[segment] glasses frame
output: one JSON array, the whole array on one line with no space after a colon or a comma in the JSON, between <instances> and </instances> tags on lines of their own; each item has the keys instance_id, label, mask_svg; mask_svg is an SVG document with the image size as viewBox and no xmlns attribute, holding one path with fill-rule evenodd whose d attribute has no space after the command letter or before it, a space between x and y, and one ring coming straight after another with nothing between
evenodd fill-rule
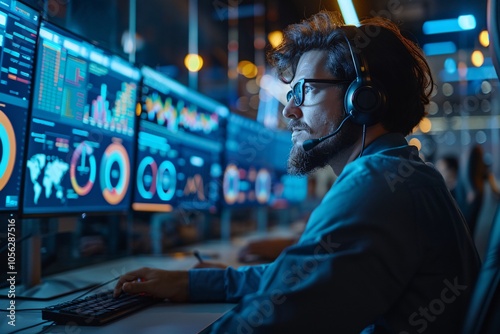
<instances>
[{"instance_id":1,"label":"glasses frame","mask_svg":"<svg viewBox=\"0 0 500 334\"><path fill-rule=\"evenodd\" d=\"M325 83L335 85L340 84L344 84L352 82L348 80L330 79L308 79L304 78L299 80L295 83L290 91L288 91L286 97L288 103L293 96L294 102L297 107L302 105L304 101L304 87L305 83ZM297 89L301 89L300 90L297 95Z\"/></svg>"}]
</instances>

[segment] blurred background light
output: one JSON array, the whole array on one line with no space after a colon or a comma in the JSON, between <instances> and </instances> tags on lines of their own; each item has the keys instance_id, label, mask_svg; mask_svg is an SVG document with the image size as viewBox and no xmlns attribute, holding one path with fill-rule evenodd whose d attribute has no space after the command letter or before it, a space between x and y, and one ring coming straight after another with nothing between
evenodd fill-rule
<instances>
[{"instance_id":1,"label":"blurred background light","mask_svg":"<svg viewBox=\"0 0 500 334\"><path fill-rule=\"evenodd\" d=\"M479 36L479 40L480 44L484 47L488 47L489 45L489 34L487 30L482 30Z\"/></svg>"},{"instance_id":2,"label":"blurred background light","mask_svg":"<svg viewBox=\"0 0 500 334\"><path fill-rule=\"evenodd\" d=\"M422 146L421 141L417 138L411 138L409 142L409 145L416 146L418 150L421 150Z\"/></svg>"},{"instance_id":3,"label":"blurred background light","mask_svg":"<svg viewBox=\"0 0 500 334\"><path fill-rule=\"evenodd\" d=\"M446 19L436 20L432 20L424 22L422 27L423 33L428 35L432 34L436 34L456 32L467 30L473 30L476 26L476 21L474 15L462 15L457 18Z\"/></svg>"},{"instance_id":4,"label":"blurred background light","mask_svg":"<svg viewBox=\"0 0 500 334\"><path fill-rule=\"evenodd\" d=\"M419 124L419 128L422 133L426 133L430 132L432 128L432 124L429 118L423 118Z\"/></svg>"},{"instance_id":5,"label":"blurred background light","mask_svg":"<svg viewBox=\"0 0 500 334\"><path fill-rule=\"evenodd\" d=\"M257 66L251 62L247 60L243 60L238 63L238 73L248 78L254 78L257 76L258 72Z\"/></svg>"},{"instance_id":6,"label":"blurred background light","mask_svg":"<svg viewBox=\"0 0 500 334\"><path fill-rule=\"evenodd\" d=\"M268 34L268 38L269 42L273 48L276 47L282 42L283 38L283 34L281 31L277 30L273 31Z\"/></svg>"},{"instance_id":7,"label":"blurred background light","mask_svg":"<svg viewBox=\"0 0 500 334\"><path fill-rule=\"evenodd\" d=\"M452 74L450 73L455 73L457 69L457 65L455 60L452 58L447 58L444 63L444 67L446 72Z\"/></svg>"},{"instance_id":8,"label":"blurred background light","mask_svg":"<svg viewBox=\"0 0 500 334\"><path fill-rule=\"evenodd\" d=\"M458 17L458 23L459 27L463 30L471 30L476 28L476 21L474 15L462 15Z\"/></svg>"},{"instance_id":9,"label":"blurred background light","mask_svg":"<svg viewBox=\"0 0 500 334\"><path fill-rule=\"evenodd\" d=\"M426 56L432 56L446 54L452 54L456 52L457 48L454 42L450 41L444 41L446 42L427 43L423 45L423 50Z\"/></svg>"},{"instance_id":10,"label":"blurred background light","mask_svg":"<svg viewBox=\"0 0 500 334\"><path fill-rule=\"evenodd\" d=\"M196 54L187 54L184 60L184 64L189 71L192 72L196 72L200 71L203 66L203 59L200 55Z\"/></svg>"},{"instance_id":11,"label":"blurred background light","mask_svg":"<svg viewBox=\"0 0 500 334\"><path fill-rule=\"evenodd\" d=\"M478 50L476 50L472 53L471 57L471 61L474 66L479 67L483 65L484 63L484 56L482 52Z\"/></svg>"}]
</instances>

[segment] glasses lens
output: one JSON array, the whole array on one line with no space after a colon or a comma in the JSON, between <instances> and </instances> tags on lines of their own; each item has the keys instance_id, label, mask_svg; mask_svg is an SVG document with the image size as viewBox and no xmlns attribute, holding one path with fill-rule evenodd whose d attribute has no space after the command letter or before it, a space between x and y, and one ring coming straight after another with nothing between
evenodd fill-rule
<instances>
[{"instance_id":1,"label":"glasses lens","mask_svg":"<svg viewBox=\"0 0 500 334\"><path fill-rule=\"evenodd\" d=\"M293 88L295 101L296 106L300 106L303 102L303 86L304 82L303 80L299 80L294 86Z\"/></svg>"},{"instance_id":2,"label":"glasses lens","mask_svg":"<svg viewBox=\"0 0 500 334\"><path fill-rule=\"evenodd\" d=\"M290 92L289 90L286 96L287 101L288 103L293 96L293 93L291 89Z\"/></svg>"}]
</instances>

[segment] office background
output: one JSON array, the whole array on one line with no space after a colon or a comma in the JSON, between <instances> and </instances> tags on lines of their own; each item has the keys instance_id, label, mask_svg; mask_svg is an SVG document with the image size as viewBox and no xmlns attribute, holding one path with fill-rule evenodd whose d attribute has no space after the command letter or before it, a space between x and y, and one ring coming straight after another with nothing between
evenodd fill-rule
<instances>
[{"instance_id":1,"label":"office background","mask_svg":"<svg viewBox=\"0 0 500 334\"><path fill-rule=\"evenodd\" d=\"M320 9L340 10L336 1L168 1L74 0L20 1L4 0L0 2L2 30L1 110L4 129L2 140L1 188L2 236L7 229L7 217L13 213L18 219L18 257L25 268L22 279L34 284L46 275L133 254L175 253L176 247L218 239L226 240L245 233L278 226L288 228L293 222L302 221L310 209L334 180L334 176L320 173L308 178L295 178L285 175L285 162L290 143L281 112L287 88L275 81L265 64L265 50L286 26L309 16ZM493 65L495 60L487 38L487 1L352 1L359 17L384 16L399 22L404 32L422 46L435 76L436 88L427 116L408 138L430 163L445 154L461 155L468 147L478 144L484 148L486 161L495 175L500 175L498 78ZM488 195L482 219L485 223L477 238L486 240L488 224L497 204ZM433 25L439 19L458 30L446 31L446 26ZM16 15L20 18L19 24L11 23ZM15 152L8 144L17 143Z\"/></svg>"}]
</instances>

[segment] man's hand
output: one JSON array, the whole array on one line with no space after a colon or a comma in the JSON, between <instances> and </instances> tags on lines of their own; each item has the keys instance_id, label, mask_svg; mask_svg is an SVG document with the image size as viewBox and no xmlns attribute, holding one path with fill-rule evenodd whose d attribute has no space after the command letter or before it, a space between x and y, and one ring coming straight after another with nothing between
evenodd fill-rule
<instances>
[{"instance_id":1,"label":"man's hand","mask_svg":"<svg viewBox=\"0 0 500 334\"><path fill-rule=\"evenodd\" d=\"M257 261L272 261L276 259L285 248L292 245L297 242L297 237L276 237L274 238L270 238L258 240L251 241L244 247L240 251L238 255L239 261L245 263Z\"/></svg>"},{"instance_id":2,"label":"man's hand","mask_svg":"<svg viewBox=\"0 0 500 334\"><path fill-rule=\"evenodd\" d=\"M168 299L172 301L183 302L188 300L188 271L169 271L157 269L146 268L142 268L137 270L129 272L121 276L114 289L114 296L117 297L123 292L121 291L131 294L145 294L155 298Z\"/></svg>"}]
</instances>

